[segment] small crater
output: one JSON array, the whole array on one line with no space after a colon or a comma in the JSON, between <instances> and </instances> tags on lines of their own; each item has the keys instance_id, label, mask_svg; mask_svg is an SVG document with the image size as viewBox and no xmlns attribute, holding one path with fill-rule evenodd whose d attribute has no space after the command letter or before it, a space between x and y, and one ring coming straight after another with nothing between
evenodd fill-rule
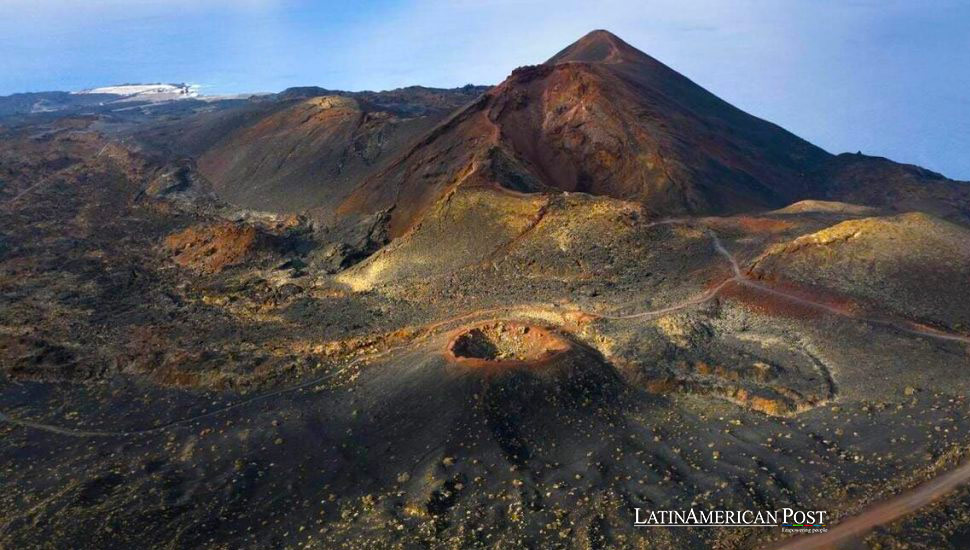
<instances>
[{"instance_id":1,"label":"small crater","mask_svg":"<svg viewBox=\"0 0 970 550\"><path fill-rule=\"evenodd\" d=\"M572 348L571 342L559 334L538 326L515 322L503 321L494 321L463 330L453 337L449 343L446 352L449 359L459 363L482 366L523 366L538 365L564 353Z\"/></svg>"}]
</instances>

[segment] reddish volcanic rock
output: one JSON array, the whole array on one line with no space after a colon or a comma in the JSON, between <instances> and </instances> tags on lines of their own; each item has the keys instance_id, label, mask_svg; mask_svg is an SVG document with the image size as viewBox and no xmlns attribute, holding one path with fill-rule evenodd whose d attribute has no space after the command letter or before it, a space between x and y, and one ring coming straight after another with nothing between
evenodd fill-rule
<instances>
[{"instance_id":1,"label":"reddish volcanic rock","mask_svg":"<svg viewBox=\"0 0 970 550\"><path fill-rule=\"evenodd\" d=\"M541 327L508 321L498 321L484 324L460 331L449 342L446 354L449 360L466 366L505 368L540 366L569 351L573 345L564 337Z\"/></svg>"},{"instance_id":2,"label":"reddish volcanic rock","mask_svg":"<svg viewBox=\"0 0 970 550\"><path fill-rule=\"evenodd\" d=\"M456 185L495 184L522 191L579 191L641 202L650 211L665 215L733 212L781 206L810 194L809 167L827 158L828 154L778 127L736 109L674 71L605 31L592 32L542 65L517 69L507 80L433 130L386 169L372 176L340 206L340 213L367 212L393 207L392 235L400 235L420 218L424 209Z\"/></svg>"},{"instance_id":3,"label":"reddish volcanic rock","mask_svg":"<svg viewBox=\"0 0 970 550\"><path fill-rule=\"evenodd\" d=\"M217 224L194 226L168 236L164 242L164 247L172 253L174 261L184 267L188 267L202 272L215 273L230 265L236 264L254 255L262 243L263 239L255 227L225 222Z\"/></svg>"}]
</instances>

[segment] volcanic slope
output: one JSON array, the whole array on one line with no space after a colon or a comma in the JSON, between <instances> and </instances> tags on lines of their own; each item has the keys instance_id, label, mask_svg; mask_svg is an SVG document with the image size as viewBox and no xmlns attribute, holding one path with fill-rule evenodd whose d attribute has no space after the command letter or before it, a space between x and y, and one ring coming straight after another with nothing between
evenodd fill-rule
<instances>
[{"instance_id":1,"label":"volcanic slope","mask_svg":"<svg viewBox=\"0 0 970 550\"><path fill-rule=\"evenodd\" d=\"M893 216L847 220L822 230L771 246L753 262L750 271L757 279L778 283L799 285L806 289L824 288L856 299L897 315L950 330L967 331L970 327L970 314L965 307L970 298L966 282L970 279L970 230L923 213L909 213Z\"/></svg>"},{"instance_id":2,"label":"volcanic slope","mask_svg":"<svg viewBox=\"0 0 970 550\"><path fill-rule=\"evenodd\" d=\"M222 198L241 207L283 213L311 212L328 225L388 212L389 237L399 237L430 211L432 205L457 186L499 186L522 192L551 191L582 192L637 202L654 216L719 215L775 209L805 198L836 200L893 209L926 211L959 223L970 223L970 187L921 168L856 154L832 155L777 126L735 108L677 72L606 31L593 31L541 65L521 67L493 89L471 86L449 90L414 87L384 92L341 92L312 87L290 89L269 99L215 114L202 114L167 130L166 138L176 146L150 143L194 158L200 171Z\"/></svg>"},{"instance_id":3,"label":"volcanic slope","mask_svg":"<svg viewBox=\"0 0 970 550\"><path fill-rule=\"evenodd\" d=\"M266 105L247 106L233 112L189 121L189 138L175 137L184 145L181 149L197 157L198 168L222 198L244 207L277 212L291 212L314 209L327 215L363 179L450 112L475 98L483 89L470 86L453 90L440 90L416 87L377 93L332 92L318 88L295 88L281 93Z\"/></svg>"},{"instance_id":4,"label":"volcanic slope","mask_svg":"<svg viewBox=\"0 0 970 550\"><path fill-rule=\"evenodd\" d=\"M555 190L584 192L640 202L651 212L669 215L732 212L782 206L811 194L810 168L824 161L829 154L780 128L738 110L666 66L605 31L593 31L542 65L519 68L504 82L436 128L393 165L371 177L341 207L342 212L367 211L395 206L391 234L402 234L430 204L458 182L498 185L521 191Z\"/></svg>"},{"instance_id":5,"label":"volcanic slope","mask_svg":"<svg viewBox=\"0 0 970 550\"><path fill-rule=\"evenodd\" d=\"M348 193L348 188L379 159L387 149L393 149L401 139L427 126L428 119L403 120L387 112L366 109L353 99L336 96L323 96L304 100L279 112L273 113L250 126L242 128L204 153L198 160L199 169L213 184L218 193L231 202L270 211L285 211L297 206L318 206L339 200Z\"/></svg>"},{"instance_id":6,"label":"volcanic slope","mask_svg":"<svg viewBox=\"0 0 970 550\"><path fill-rule=\"evenodd\" d=\"M897 213L920 211L970 227L970 186L968 182L950 180L942 175L917 166L897 163L885 158L856 154L841 154L832 158L822 166L816 176L827 197L840 201L875 206Z\"/></svg>"}]
</instances>

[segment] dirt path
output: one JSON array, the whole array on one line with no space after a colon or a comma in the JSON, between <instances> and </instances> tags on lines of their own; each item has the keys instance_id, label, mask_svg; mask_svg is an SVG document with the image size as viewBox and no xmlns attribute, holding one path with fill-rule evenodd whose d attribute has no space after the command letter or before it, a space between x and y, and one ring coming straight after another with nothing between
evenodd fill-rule
<instances>
[{"instance_id":1,"label":"dirt path","mask_svg":"<svg viewBox=\"0 0 970 550\"><path fill-rule=\"evenodd\" d=\"M36 189L46 184L51 180L50 176L45 178L41 178L39 181L23 190L4 203L4 208L11 209L16 202L20 199Z\"/></svg>"},{"instance_id":2,"label":"dirt path","mask_svg":"<svg viewBox=\"0 0 970 550\"><path fill-rule=\"evenodd\" d=\"M970 480L970 463L966 463L912 489L869 508L860 514L845 520L825 533L799 536L767 546L765 550L831 550L838 544L851 538L864 534L873 528L887 523L920 509L947 494Z\"/></svg>"},{"instance_id":3,"label":"dirt path","mask_svg":"<svg viewBox=\"0 0 970 550\"><path fill-rule=\"evenodd\" d=\"M860 514L841 523L824 534L802 536L767 547L772 550L816 550L831 549L833 545L915 511L941 497L970 480L970 462L954 470L940 475L924 484L875 506ZM911 334L947 341L970 343L969 337L944 333L923 327L906 325L894 321L863 317L782 291L746 277L736 259L725 247L717 235L711 231L712 244L716 252L729 262L733 275L701 295L671 306L624 315L615 315L581 312L595 318L625 320L664 315L704 303L716 297L727 284L735 283L810 307L840 316L889 327ZM410 344L406 343L390 348L379 354L354 360L338 370L297 384L254 396L208 412L144 429L121 431L91 430L69 428L33 421L13 418L0 411L0 421L23 427L71 437L127 437L146 436L227 412L255 402L306 388L334 378L362 361L390 353ZM514 311L517 307L500 307L463 314L427 325L426 334L455 322L490 312L497 313ZM651 225L681 223L681 220L662 220Z\"/></svg>"},{"instance_id":4,"label":"dirt path","mask_svg":"<svg viewBox=\"0 0 970 550\"><path fill-rule=\"evenodd\" d=\"M725 286L735 283L810 307L815 308L840 316L889 327L911 334L947 341L970 343L970 337L948 334L924 327L906 325L888 320L862 317L776 289L746 277L735 257L724 246L718 235L711 230L710 235L715 251L729 262L733 275L702 294L671 306L624 315L613 315L578 311L593 318L617 320L626 320L664 315L705 303L716 297ZM336 376L365 359L361 358L350 363L338 371L294 385L254 396L206 413L177 420L147 429L124 431L108 431L75 429L15 418L0 412L0 421L25 427L73 437L121 437L147 435L216 415L244 406L252 402L299 390L320 383ZM522 306L506 306L469 312L427 325L423 328L425 335L455 322L490 313L510 313ZM689 222L681 219L668 219L654 222L648 226L666 225ZM405 343L386 350L377 355L385 355L409 345Z\"/></svg>"},{"instance_id":5,"label":"dirt path","mask_svg":"<svg viewBox=\"0 0 970 550\"><path fill-rule=\"evenodd\" d=\"M730 262L734 275L731 280L747 287L809 307L817 309L839 316L857 320L872 324L889 327L907 333L947 341L966 343L970 344L970 337L961 335L951 334L918 325L899 322L887 319L861 316L821 303L806 299L794 294L788 293L747 277L742 272L734 256L726 250L718 237L712 233L715 249Z\"/></svg>"},{"instance_id":6,"label":"dirt path","mask_svg":"<svg viewBox=\"0 0 970 550\"><path fill-rule=\"evenodd\" d=\"M698 296L668 307L623 315L597 314L590 314L600 318L615 320L622 320L664 315L705 303L716 297L723 288L730 283L745 280L735 259L723 246L717 234L710 233L715 250L729 261L734 275ZM683 223L685 220L675 219L652 222L647 227L670 224Z\"/></svg>"},{"instance_id":7,"label":"dirt path","mask_svg":"<svg viewBox=\"0 0 970 550\"><path fill-rule=\"evenodd\" d=\"M822 303L812 301L791 293L786 292L749 278L742 271L735 257L726 249L718 236L712 232L710 234L715 251L729 262L733 275L699 296L684 301L669 307L623 315L597 314L591 313L594 317L616 320L631 319L664 315L707 302L716 297L723 288L729 284L734 283L812 308L821 310L831 314L891 328L910 334L946 341L951 341L970 344L970 337L942 332L931 328L884 319L860 316ZM650 225L681 223L683 220L664 220Z\"/></svg>"}]
</instances>

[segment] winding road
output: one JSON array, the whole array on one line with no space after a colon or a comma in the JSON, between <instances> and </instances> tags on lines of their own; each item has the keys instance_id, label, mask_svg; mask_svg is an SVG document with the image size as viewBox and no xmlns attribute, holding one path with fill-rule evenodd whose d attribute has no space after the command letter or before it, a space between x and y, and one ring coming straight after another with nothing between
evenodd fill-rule
<instances>
[{"instance_id":1,"label":"winding road","mask_svg":"<svg viewBox=\"0 0 970 550\"><path fill-rule=\"evenodd\" d=\"M914 488L872 506L860 514L844 520L824 533L798 536L767 546L765 550L832 550L838 544L854 537L862 535L875 527L885 524L915 511L937 500L970 480L970 463L965 463L957 468L942 474Z\"/></svg>"},{"instance_id":2,"label":"winding road","mask_svg":"<svg viewBox=\"0 0 970 550\"><path fill-rule=\"evenodd\" d=\"M810 307L840 316L889 327L911 334L936 339L970 344L970 337L945 333L924 327L906 325L893 321L859 316L822 303L815 302L771 287L749 278L743 273L737 260L726 248L715 232L709 231L713 247L717 253L725 258L731 267L732 275L702 294L671 306L629 314L617 315L580 311L579 312L592 318L615 320L626 320L665 315L705 303L716 297L725 286L735 283ZM230 411L254 402L309 387L333 378L364 360L375 356L357 358L336 372L326 374L300 383L264 393L197 415L180 419L146 429L118 431L76 429L16 418L0 412L0 421L28 428L74 437L119 437L148 435ZM427 325L424 332L428 333L454 322L487 313L509 312L515 307L497 307L466 313ZM685 223L690 221L678 218L651 222L647 227ZM382 355L407 347L409 342L385 350Z\"/></svg>"},{"instance_id":3,"label":"winding road","mask_svg":"<svg viewBox=\"0 0 970 550\"><path fill-rule=\"evenodd\" d=\"M716 297L725 286L734 283L759 291L808 307L816 309L832 314L894 329L911 334L946 341L951 341L970 344L970 337L942 332L931 328L897 322L892 320L861 316L822 303L809 300L795 294L788 293L747 277L742 271L735 257L724 246L720 239L714 232L710 232L714 249L729 262L733 275L700 295L669 307L623 315L597 314L591 313L594 317L616 320L631 319L664 315L707 302ZM681 219L662 222L657 222L653 225L664 223L680 223Z\"/></svg>"},{"instance_id":4,"label":"winding road","mask_svg":"<svg viewBox=\"0 0 970 550\"><path fill-rule=\"evenodd\" d=\"M854 517L844 521L826 533L798 537L770 546L770 550L819 550L832 548L834 544L896 519L930 503L970 480L970 462L938 476L932 480L874 506ZM774 288L746 276L735 257L726 248L715 232L709 231L714 250L728 261L733 275L701 294L672 306L622 315L580 312L593 318L624 320L661 316L705 303L713 299L729 284L738 284L783 299L832 314L892 328L906 333L939 340L970 344L970 337L944 333L930 328L883 319L860 316ZM247 398L214 410L144 429L117 431L76 429L16 418L0 412L0 421L26 428L72 437L134 437L150 435L240 408L257 401L300 390L332 379L363 361L376 356L372 355L354 360L338 370L297 384ZM500 307L463 314L427 325L424 332L429 333L453 322L489 312L508 312L515 308ZM653 222L651 226L685 223L689 220L672 219ZM386 349L379 356L408 346L410 342Z\"/></svg>"}]
</instances>

